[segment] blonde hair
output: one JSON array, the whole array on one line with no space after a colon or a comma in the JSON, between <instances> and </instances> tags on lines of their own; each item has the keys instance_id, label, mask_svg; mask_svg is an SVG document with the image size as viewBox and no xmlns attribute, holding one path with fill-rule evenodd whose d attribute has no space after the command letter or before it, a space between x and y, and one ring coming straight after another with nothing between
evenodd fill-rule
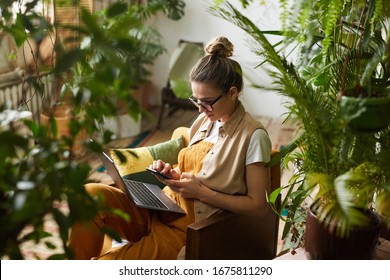
<instances>
[{"instance_id":1,"label":"blonde hair","mask_svg":"<svg viewBox=\"0 0 390 280\"><path fill-rule=\"evenodd\" d=\"M230 58L234 52L234 46L226 37L220 36L211 40L204 49L206 53L193 68L190 75L190 81L211 84L220 89L225 94L229 92L229 90L233 85L237 88L239 92L241 91L243 86L242 69L238 62Z\"/></svg>"},{"instance_id":2,"label":"blonde hair","mask_svg":"<svg viewBox=\"0 0 390 280\"><path fill-rule=\"evenodd\" d=\"M234 51L234 46L227 38L223 37L220 36L213 39L206 45L205 50L206 54L210 55L214 55L227 58L232 56Z\"/></svg>"}]
</instances>

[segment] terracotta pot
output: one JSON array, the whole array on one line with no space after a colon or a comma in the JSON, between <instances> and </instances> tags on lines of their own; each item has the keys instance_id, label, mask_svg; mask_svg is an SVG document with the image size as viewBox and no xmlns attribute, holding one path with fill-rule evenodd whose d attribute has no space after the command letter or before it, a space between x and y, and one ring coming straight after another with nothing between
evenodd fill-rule
<instances>
[{"instance_id":1,"label":"terracotta pot","mask_svg":"<svg viewBox=\"0 0 390 280\"><path fill-rule=\"evenodd\" d=\"M57 128L58 132L57 135L57 139L61 139L61 137L66 136L71 136L71 133L69 129L69 123L72 117L73 118L71 105L65 104L55 105L50 111L45 111L40 114L40 118L41 124L48 125L50 121L51 116L53 116L57 123ZM82 143L87 137L86 131L82 130L77 136L74 143L72 147L72 151L74 155L78 156L84 153L84 148Z\"/></svg>"},{"instance_id":2,"label":"terracotta pot","mask_svg":"<svg viewBox=\"0 0 390 280\"><path fill-rule=\"evenodd\" d=\"M373 211L365 210L363 211L370 217L370 226L366 227L360 227L352 228L348 237L340 237L334 232L330 232L326 223L320 222L313 210L313 205L308 212L306 224L305 239L305 249L309 259L326 260L340 260L338 259L352 260L359 259L368 260L373 258L378 241L381 224L380 218Z\"/></svg>"}]
</instances>

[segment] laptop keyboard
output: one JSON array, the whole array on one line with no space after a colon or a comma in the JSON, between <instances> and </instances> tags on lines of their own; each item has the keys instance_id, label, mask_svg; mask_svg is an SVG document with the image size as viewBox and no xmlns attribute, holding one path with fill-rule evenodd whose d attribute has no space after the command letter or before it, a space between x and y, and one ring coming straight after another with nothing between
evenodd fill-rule
<instances>
[{"instance_id":1,"label":"laptop keyboard","mask_svg":"<svg viewBox=\"0 0 390 280\"><path fill-rule=\"evenodd\" d=\"M136 181L124 180L132 196L142 204L163 209L168 209L150 190L143 185L143 183L137 182Z\"/></svg>"}]
</instances>

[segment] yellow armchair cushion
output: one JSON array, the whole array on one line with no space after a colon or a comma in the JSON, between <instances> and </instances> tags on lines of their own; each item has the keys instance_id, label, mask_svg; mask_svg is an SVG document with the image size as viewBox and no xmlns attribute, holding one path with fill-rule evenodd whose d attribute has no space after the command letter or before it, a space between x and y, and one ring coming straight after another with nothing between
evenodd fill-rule
<instances>
[{"instance_id":1,"label":"yellow armchair cushion","mask_svg":"<svg viewBox=\"0 0 390 280\"><path fill-rule=\"evenodd\" d=\"M151 146L135 148L110 149L110 153L113 160L121 176L125 176L131 174L142 172L144 172L146 167L148 167L155 160L160 159L173 165L177 164L178 154L184 146L184 140L183 135L179 135L179 136L171 140Z\"/></svg>"}]
</instances>

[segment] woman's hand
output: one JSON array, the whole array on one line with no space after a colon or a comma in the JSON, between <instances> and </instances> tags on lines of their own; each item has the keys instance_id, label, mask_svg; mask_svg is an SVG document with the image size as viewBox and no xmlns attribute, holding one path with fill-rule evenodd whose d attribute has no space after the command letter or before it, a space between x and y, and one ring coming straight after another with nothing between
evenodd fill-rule
<instances>
[{"instance_id":1,"label":"woman's hand","mask_svg":"<svg viewBox=\"0 0 390 280\"><path fill-rule=\"evenodd\" d=\"M165 184L166 184L173 190L178 193L184 198L190 198L199 199L201 192L204 187L196 176L190 173L183 172L180 177L180 180L164 180Z\"/></svg>"},{"instance_id":2,"label":"woman's hand","mask_svg":"<svg viewBox=\"0 0 390 280\"><path fill-rule=\"evenodd\" d=\"M179 180L180 178L180 173L178 169L177 170L172 167L172 165L161 160L156 160L148 167L155 170L163 174L169 178L173 180ZM164 182L164 181L161 177L157 176L155 177L162 182Z\"/></svg>"},{"instance_id":3,"label":"woman's hand","mask_svg":"<svg viewBox=\"0 0 390 280\"><path fill-rule=\"evenodd\" d=\"M165 179L164 183L185 198L192 198L215 207L227 210L236 213L253 216L261 216L266 212L268 205L266 198L266 194L270 192L270 170L262 163L254 163L246 166L246 171L247 193L242 195L229 194L216 191L202 184L196 176L189 173L183 172L181 176L180 180L171 180Z\"/></svg>"}]
</instances>

